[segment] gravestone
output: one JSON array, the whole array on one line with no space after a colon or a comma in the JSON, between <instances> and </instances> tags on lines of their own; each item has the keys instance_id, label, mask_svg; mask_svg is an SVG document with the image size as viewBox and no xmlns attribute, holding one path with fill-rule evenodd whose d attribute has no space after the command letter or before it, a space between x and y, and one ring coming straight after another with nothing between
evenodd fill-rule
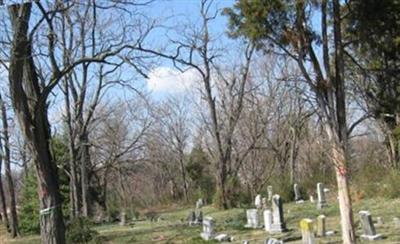
<instances>
[{"instance_id":1,"label":"gravestone","mask_svg":"<svg viewBox=\"0 0 400 244\"><path fill-rule=\"evenodd\" d=\"M247 228L261 228L259 219L258 210L256 209L248 209L247 211L246 209L247 223L245 226Z\"/></svg>"},{"instance_id":2,"label":"gravestone","mask_svg":"<svg viewBox=\"0 0 400 244\"><path fill-rule=\"evenodd\" d=\"M400 229L400 218L396 217L394 217L393 220L394 227L397 229Z\"/></svg>"},{"instance_id":3,"label":"gravestone","mask_svg":"<svg viewBox=\"0 0 400 244\"><path fill-rule=\"evenodd\" d=\"M272 238L270 238L266 240L265 239L264 244L283 244L283 241Z\"/></svg>"},{"instance_id":4,"label":"gravestone","mask_svg":"<svg viewBox=\"0 0 400 244\"><path fill-rule=\"evenodd\" d=\"M317 236L322 237L326 236L326 219L325 215L319 215L317 218Z\"/></svg>"},{"instance_id":5,"label":"gravestone","mask_svg":"<svg viewBox=\"0 0 400 244\"><path fill-rule=\"evenodd\" d=\"M201 198L197 200L196 205L196 209L199 209L203 207L204 203L202 199Z\"/></svg>"},{"instance_id":6,"label":"gravestone","mask_svg":"<svg viewBox=\"0 0 400 244\"><path fill-rule=\"evenodd\" d=\"M267 198L265 197L263 198L262 199L262 205L263 209L266 209L268 206L267 202Z\"/></svg>"},{"instance_id":7,"label":"gravestone","mask_svg":"<svg viewBox=\"0 0 400 244\"><path fill-rule=\"evenodd\" d=\"M280 196L276 194L276 195L273 196L272 201L272 223L270 232L276 232L280 233L286 231L286 225L284 221L283 210L283 206L282 201Z\"/></svg>"},{"instance_id":8,"label":"gravestone","mask_svg":"<svg viewBox=\"0 0 400 244\"><path fill-rule=\"evenodd\" d=\"M189 226L195 225L196 223L196 215L195 211L191 210L189 213L188 218L187 216L187 220L189 224Z\"/></svg>"},{"instance_id":9,"label":"gravestone","mask_svg":"<svg viewBox=\"0 0 400 244\"><path fill-rule=\"evenodd\" d=\"M299 203L303 202L298 184L294 184L293 187L295 196L294 197L295 202Z\"/></svg>"},{"instance_id":10,"label":"gravestone","mask_svg":"<svg viewBox=\"0 0 400 244\"><path fill-rule=\"evenodd\" d=\"M197 224L201 224L203 221L203 215L202 211L199 210L198 212L197 210L195 222Z\"/></svg>"},{"instance_id":11,"label":"gravestone","mask_svg":"<svg viewBox=\"0 0 400 244\"><path fill-rule=\"evenodd\" d=\"M256 208L259 209L262 207L261 195L259 194L255 197L255 201L254 203Z\"/></svg>"},{"instance_id":12,"label":"gravestone","mask_svg":"<svg viewBox=\"0 0 400 244\"><path fill-rule=\"evenodd\" d=\"M226 234L220 234L216 236L215 237L214 239L220 242L229 242L233 239L231 237Z\"/></svg>"},{"instance_id":13,"label":"gravestone","mask_svg":"<svg viewBox=\"0 0 400 244\"><path fill-rule=\"evenodd\" d=\"M361 211L359 212L360 222L363 230L363 234L361 236L362 239L369 240L377 240L382 238L382 236L381 234L377 234L375 228L373 224L371 215L369 211Z\"/></svg>"},{"instance_id":14,"label":"gravestone","mask_svg":"<svg viewBox=\"0 0 400 244\"><path fill-rule=\"evenodd\" d=\"M311 194L309 197L310 202L313 203L315 202L314 198Z\"/></svg>"},{"instance_id":15,"label":"gravestone","mask_svg":"<svg viewBox=\"0 0 400 244\"><path fill-rule=\"evenodd\" d=\"M250 241L246 240L244 240L242 244L250 244Z\"/></svg>"},{"instance_id":16,"label":"gravestone","mask_svg":"<svg viewBox=\"0 0 400 244\"><path fill-rule=\"evenodd\" d=\"M316 243L315 240L313 226L313 221L310 219L302 219L300 222L300 227L302 235L302 243L305 244L314 244Z\"/></svg>"},{"instance_id":17,"label":"gravestone","mask_svg":"<svg viewBox=\"0 0 400 244\"><path fill-rule=\"evenodd\" d=\"M377 217L377 224L378 226L382 226L384 223L384 222L382 217Z\"/></svg>"},{"instance_id":18,"label":"gravestone","mask_svg":"<svg viewBox=\"0 0 400 244\"><path fill-rule=\"evenodd\" d=\"M321 209L327 206L325 194L324 187L323 183L318 183L317 186L317 197L318 195L317 208L320 209Z\"/></svg>"},{"instance_id":19,"label":"gravestone","mask_svg":"<svg viewBox=\"0 0 400 244\"><path fill-rule=\"evenodd\" d=\"M202 239L206 240L207 241L213 239L215 235L214 230L215 226L215 222L212 217L206 217L203 221L203 232L200 234Z\"/></svg>"},{"instance_id":20,"label":"gravestone","mask_svg":"<svg viewBox=\"0 0 400 244\"><path fill-rule=\"evenodd\" d=\"M264 227L267 232L270 232L271 231L272 221L272 214L271 210L266 210L263 212L264 222Z\"/></svg>"},{"instance_id":21,"label":"gravestone","mask_svg":"<svg viewBox=\"0 0 400 244\"><path fill-rule=\"evenodd\" d=\"M271 185L270 184L267 188L268 196L268 201L272 201L273 194L273 190Z\"/></svg>"},{"instance_id":22,"label":"gravestone","mask_svg":"<svg viewBox=\"0 0 400 244\"><path fill-rule=\"evenodd\" d=\"M123 210L123 212L121 212L120 217L120 224L119 222L120 226L125 226L126 224L126 214Z\"/></svg>"}]
</instances>

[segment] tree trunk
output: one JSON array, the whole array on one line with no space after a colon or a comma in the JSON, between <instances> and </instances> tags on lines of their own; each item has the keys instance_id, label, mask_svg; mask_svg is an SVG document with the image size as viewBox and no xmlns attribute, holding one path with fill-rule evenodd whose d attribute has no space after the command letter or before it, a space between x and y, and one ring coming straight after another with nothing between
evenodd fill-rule
<instances>
[{"instance_id":1,"label":"tree trunk","mask_svg":"<svg viewBox=\"0 0 400 244\"><path fill-rule=\"evenodd\" d=\"M47 117L47 95L40 86L38 76L33 58L31 41L28 37L30 16L31 12L32 3L28 3L9 5L9 11L12 24L13 35L9 71L10 94L12 99L14 109L24 138L28 145L36 170L38 185L38 193L40 205L40 215L41 237L42 243L51 244L49 243L65 244L65 228L63 220L62 205L59 189L58 175L56 165L50 152L50 128Z\"/></svg>"},{"instance_id":2,"label":"tree trunk","mask_svg":"<svg viewBox=\"0 0 400 244\"><path fill-rule=\"evenodd\" d=\"M79 183L77 171L76 167L77 167L76 163L77 159L75 143L75 138L73 128L73 126L70 109L69 90L68 82L69 76L64 81L65 104L66 116L66 121L68 132L68 148L69 152L70 182L69 181L70 187L70 214L71 218L78 217L80 214L80 207L81 201L79 187Z\"/></svg>"},{"instance_id":3,"label":"tree trunk","mask_svg":"<svg viewBox=\"0 0 400 244\"><path fill-rule=\"evenodd\" d=\"M14 182L12 178L11 169L10 153L9 130L7 118L7 114L5 105L0 94L0 98L1 114L3 127L4 151L3 157L5 166L5 174L7 182L8 188L8 194L10 198L10 214L11 212L10 219L10 231L11 237L15 238L19 234L18 227L18 219L16 207L16 202ZM2 147L1 142L0 147Z\"/></svg>"},{"instance_id":4,"label":"tree trunk","mask_svg":"<svg viewBox=\"0 0 400 244\"><path fill-rule=\"evenodd\" d=\"M336 167L337 182L338 186L339 204L341 217L342 237L344 243L349 244L356 243L351 200L348 181L348 174L346 158L347 158L347 146L348 140L347 135L346 112L346 97L344 75L344 66L343 49L341 27L340 4L339 0L333 0L333 10L334 24L333 29L334 35L335 57L335 86L336 108L336 115L337 121L335 131L336 133L333 141L331 139L333 150L332 155L334 163Z\"/></svg>"},{"instance_id":5,"label":"tree trunk","mask_svg":"<svg viewBox=\"0 0 400 244\"><path fill-rule=\"evenodd\" d=\"M80 157L81 169L81 180L82 202L82 215L86 217L90 216L90 203L89 184L89 180L88 169L90 166L89 142L89 141L86 133L85 132L81 139L80 143L81 143L80 147L81 151Z\"/></svg>"},{"instance_id":6,"label":"tree trunk","mask_svg":"<svg viewBox=\"0 0 400 244\"><path fill-rule=\"evenodd\" d=\"M188 186L186 176L186 170L184 164L184 154L182 150L180 150L179 155L179 159L181 170L182 178L183 182L183 186L185 201L187 202L189 201L188 192Z\"/></svg>"},{"instance_id":7,"label":"tree trunk","mask_svg":"<svg viewBox=\"0 0 400 244\"><path fill-rule=\"evenodd\" d=\"M218 207L223 209L227 209L230 207L229 198L228 198L226 181L227 177L226 168L224 161L219 164L221 165L217 177L217 189Z\"/></svg>"},{"instance_id":8,"label":"tree trunk","mask_svg":"<svg viewBox=\"0 0 400 244\"><path fill-rule=\"evenodd\" d=\"M9 229L9 221L7 211L6 201L5 197L4 190L2 182L2 175L0 172L0 198L1 204L2 216L2 220L5 225L7 229L8 231ZM0 171L1 173L2 160L0 157Z\"/></svg>"},{"instance_id":9,"label":"tree trunk","mask_svg":"<svg viewBox=\"0 0 400 244\"><path fill-rule=\"evenodd\" d=\"M345 155L344 150L337 146L333 148L332 158L336 166L336 176L338 189L339 205L340 209L341 223L343 243L348 244L356 243L355 235L353 225L354 227L352 205L350 196L348 180L348 173L346 165Z\"/></svg>"},{"instance_id":10,"label":"tree trunk","mask_svg":"<svg viewBox=\"0 0 400 244\"><path fill-rule=\"evenodd\" d=\"M295 156L296 152L297 136L296 129L293 127L291 127L290 130L292 134L292 139L290 145L290 154L289 158L290 166L290 179L292 186L295 182L296 183L295 175L296 175L296 162Z\"/></svg>"}]
</instances>

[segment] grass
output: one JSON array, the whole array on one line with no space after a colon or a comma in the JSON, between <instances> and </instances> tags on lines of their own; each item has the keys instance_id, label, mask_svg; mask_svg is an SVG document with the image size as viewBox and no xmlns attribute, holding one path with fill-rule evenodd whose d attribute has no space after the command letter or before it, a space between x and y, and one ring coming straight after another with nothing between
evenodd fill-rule
<instances>
[{"instance_id":1,"label":"grass","mask_svg":"<svg viewBox=\"0 0 400 244\"><path fill-rule=\"evenodd\" d=\"M316 218L319 214L323 214L327 216L327 230L336 230L336 234L332 236L318 239L318 243L341 243L339 219L339 210L337 204L332 204L320 211L316 209L315 204L306 202L303 204L298 204L290 203L284 204L285 217L289 231L285 233L273 235L269 235L263 230L252 230L243 228L243 223L244 209L233 209L221 211L209 206L203 208L203 216L212 216L216 221L216 229L217 233L225 233L233 236L235 239L233 243L241 243L245 240L249 240L252 243L262 243L262 241L270 237L282 239L287 243L301 243L301 236L298 226L299 221L303 218ZM158 222L142 221L134 222L134 225L126 226L113 225L111 224L94 227L99 234L100 243L114 244L133 243L175 243L190 244L213 243L203 241L199 236L201 230L201 226L190 227L186 224L185 220L190 209L185 208L176 210L164 211L159 215L164 219ZM369 210L375 220L377 216L382 217L385 222L382 226L376 226L377 232L384 235L385 239L373 243L400 243L400 229L396 230L392 222L393 217L400 217L400 199L389 200L378 198L364 200L354 203L355 219L355 224L357 228L357 237L361 234L357 213L361 210ZM24 236L14 240L6 239L5 230L0 228L0 243L25 244L31 244L40 243L39 236ZM364 241L359 241L359 243L364 243Z\"/></svg>"}]
</instances>

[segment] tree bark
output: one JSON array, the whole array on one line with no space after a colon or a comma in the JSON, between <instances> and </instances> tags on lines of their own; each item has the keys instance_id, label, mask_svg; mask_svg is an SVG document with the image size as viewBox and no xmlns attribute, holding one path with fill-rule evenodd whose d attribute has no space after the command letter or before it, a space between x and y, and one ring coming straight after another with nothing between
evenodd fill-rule
<instances>
[{"instance_id":1,"label":"tree bark","mask_svg":"<svg viewBox=\"0 0 400 244\"><path fill-rule=\"evenodd\" d=\"M10 152L9 131L7 113L5 105L0 93L0 103L1 113L3 128L3 132L4 148L3 152L4 152L3 156L5 168L5 174L7 182L8 188L8 193L10 200L10 233L12 238L16 238L19 233L18 228L18 219L16 207L16 202L14 182L12 178L11 169ZM0 142L0 148L2 146Z\"/></svg>"},{"instance_id":2,"label":"tree bark","mask_svg":"<svg viewBox=\"0 0 400 244\"><path fill-rule=\"evenodd\" d=\"M185 201L187 202L189 201L188 190L188 186L186 176L186 171L184 163L184 154L182 150L182 147L180 147L179 150L179 159L181 170L182 178L183 182L183 186Z\"/></svg>"},{"instance_id":3,"label":"tree bark","mask_svg":"<svg viewBox=\"0 0 400 244\"><path fill-rule=\"evenodd\" d=\"M347 135L346 112L346 106L344 74L344 68L343 49L341 31L341 27L340 4L339 0L333 0L333 10L334 24L333 28L334 34L335 56L335 86L337 127L335 132L337 136L333 142L333 150L332 155L334 163L336 167L336 171L341 219L342 234L343 242L347 244L351 244L356 243L352 207L348 182L347 157L347 146L348 140Z\"/></svg>"},{"instance_id":4,"label":"tree bark","mask_svg":"<svg viewBox=\"0 0 400 244\"><path fill-rule=\"evenodd\" d=\"M62 207L62 203L59 191L58 175L56 165L50 151L50 128L47 117L47 93L41 90L32 53L31 41L28 37L29 25L32 3L27 3L10 5L9 10L12 26L13 35L9 71L10 94L12 99L14 109L23 135L28 145L36 171L38 183L38 193L40 205L41 242L47 244L54 243L61 244L65 243L65 228L63 220Z\"/></svg>"},{"instance_id":5,"label":"tree bark","mask_svg":"<svg viewBox=\"0 0 400 244\"><path fill-rule=\"evenodd\" d=\"M2 161L3 161L1 157L0 158L0 198L1 204L2 216L2 220L5 225L8 231L9 229L9 222L7 210L6 200L4 192L3 184L2 179L2 173L1 175L2 169Z\"/></svg>"},{"instance_id":6,"label":"tree bark","mask_svg":"<svg viewBox=\"0 0 400 244\"><path fill-rule=\"evenodd\" d=\"M356 241L353 225L354 226L352 206L349 189L348 176L344 150L338 147L334 147L332 154L336 167L336 175L338 190L339 204L340 208L341 224L343 243L348 244L357 242Z\"/></svg>"},{"instance_id":7,"label":"tree bark","mask_svg":"<svg viewBox=\"0 0 400 244\"><path fill-rule=\"evenodd\" d=\"M81 153L80 156L81 176L81 180L82 202L82 215L87 218L90 214L90 204L89 183L89 178L88 169L90 165L89 142L87 133L85 133L82 137L80 141L81 145L80 146Z\"/></svg>"}]
</instances>

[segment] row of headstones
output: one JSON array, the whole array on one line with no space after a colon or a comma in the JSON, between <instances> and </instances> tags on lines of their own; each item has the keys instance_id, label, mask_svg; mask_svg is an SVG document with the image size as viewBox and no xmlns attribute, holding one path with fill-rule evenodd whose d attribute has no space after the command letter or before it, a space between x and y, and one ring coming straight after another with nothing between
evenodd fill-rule
<instances>
[{"instance_id":1,"label":"row of headstones","mask_svg":"<svg viewBox=\"0 0 400 244\"><path fill-rule=\"evenodd\" d=\"M302 219L300 222L300 227L302 235L302 240L304 244L312 244L316 243L315 236L322 237L328 236L334 234L334 231L326 231L326 218L323 214L317 217L317 226L316 233L314 233L314 221L311 219ZM274 195L272 200L273 202L273 213L271 217L271 210L264 210L264 218L265 230L271 233L287 231L286 225L283 219L282 203L279 195ZM382 234L377 234L374 224L373 225L371 214L367 211L360 211L359 214L361 224L363 231L361 238L367 240L377 240L382 238ZM215 221L210 217L206 217L203 223L203 231L200 236L205 240L215 239L221 241L230 241L233 239L225 234L216 235L214 231ZM250 211L247 211L248 217L248 222L246 227L260 227L257 210L254 209ZM394 218L393 220L398 228L400 226L400 218ZM269 243L284 243L281 241L271 239Z\"/></svg>"},{"instance_id":2,"label":"row of headstones","mask_svg":"<svg viewBox=\"0 0 400 244\"><path fill-rule=\"evenodd\" d=\"M382 239L382 234L378 234L373 223L371 215L369 211L359 211L359 215L361 226L363 230L363 235L362 233L361 238L365 240L372 241ZM316 243L315 238L314 231L314 227L313 225L314 221L310 219L304 219L300 221L300 226L302 235L302 239L303 243L313 244ZM325 229L325 217L319 216L317 219L317 236L324 236L330 234ZM394 218L394 222L398 225L399 218Z\"/></svg>"},{"instance_id":3,"label":"row of headstones","mask_svg":"<svg viewBox=\"0 0 400 244\"><path fill-rule=\"evenodd\" d=\"M286 230L286 226L283 218L283 214L282 207L279 195L275 195L273 198L273 217L271 217L271 210L264 210L264 226L266 231L271 233L278 232L282 232ZM382 234L377 234L374 224L373 225L371 214L367 211L360 211L359 214L361 225L363 230L363 234L361 236L362 239L373 241L374 240L378 240L382 238ZM313 225L314 221L310 219L304 219L300 221L300 227L302 235L303 243L311 244L315 243L314 230ZM317 226L316 235L319 237L323 237L333 235L335 231L326 231L326 218L323 214L317 217ZM252 209L247 211L248 225L247 223L246 227L258 228L261 226L258 217L258 213L256 209ZM393 221L396 227L400 228L400 218L394 218ZM381 219L379 222L383 222Z\"/></svg>"},{"instance_id":4,"label":"row of headstones","mask_svg":"<svg viewBox=\"0 0 400 244\"><path fill-rule=\"evenodd\" d=\"M317 183L317 207L320 208L327 206L326 198L325 193L328 189L324 187L323 183ZM267 189L268 194L268 198L261 198L261 195L257 195L255 199L255 204L256 208L266 208L267 202L267 201L271 202L273 194L272 186L268 186ZM301 196L301 194L300 189L298 184L294 184L293 186L294 192L294 199L296 203L303 203L304 201ZM310 201L314 203L314 198L311 194L310 197Z\"/></svg>"},{"instance_id":5,"label":"row of headstones","mask_svg":"<svg viewBox=\"0 0 400 244\"><path fill-rule=\"evenodd\" d=\"M210 240L215 240L223 242L224 241L233 241L233 238L225 234L221 234L217 235L215 232L215 222L213 218L211 217L206 217L203 222L203 230L201 234L200 235L203 239L207 241ZM272 238L265 240L264 244L283 244L283 241L282 241ZM249 244L249 241L244 241L243 244Z\"/></svg>"}]
</instances>

